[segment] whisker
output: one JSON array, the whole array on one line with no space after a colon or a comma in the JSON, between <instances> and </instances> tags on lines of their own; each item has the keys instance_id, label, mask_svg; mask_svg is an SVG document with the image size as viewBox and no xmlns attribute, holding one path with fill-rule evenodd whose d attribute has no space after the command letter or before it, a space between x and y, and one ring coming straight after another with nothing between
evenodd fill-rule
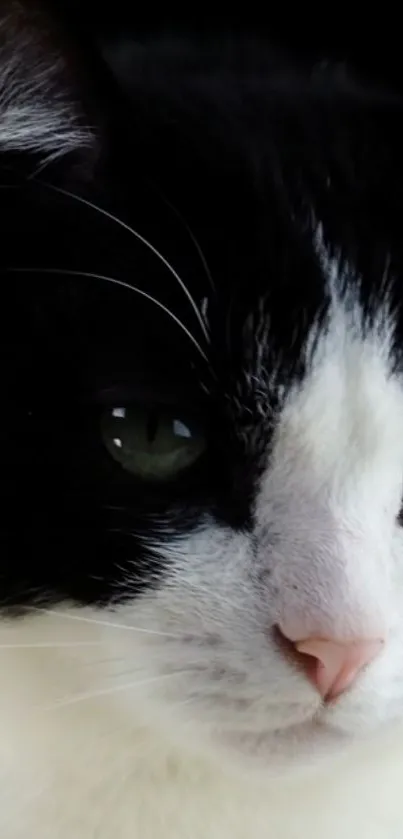
<instances>
[{"instance_id":1,"label":"whisker","mask_svg":"<svg viewBox=\"0 0 403 839\"><path fill-rule=\"evenodd\" d=\"M40 174L53 163L68 155L71 151L71 147L64 148L64 147L49 153L39 164L33 172L29 174L26 178L27 182L37 180L37 176Z\"/></svg>"},{"instance_id":2,"label":"whisker","mask_svg":"<svg viewBox=\"0 0 403 839\"><path fill-rule=\"evenodd\" d=\"M195 247L210 285L213 291L216 292L215 284L207 260L199 243L194 233L182 214L178 209L154 183L153 188L155 189L166 204L174 213L182 223Z\"/></svg>"},{"instance_id":3,"label":"whisker","mask_svg":"<svg viewBox=\"0 0 403 839\"><path fill-rule=\"evenodd\" d=\"M44 642L25 644L20 643L16 644L0 644L0 650L5 649L19 649L23 650L28 649L55 649L94 646L98 646L103 643L100 641L81 641L77 642Z\"/></svg>"},{"instance_id":4,"label":"whisker","mask_svg":"<svg viewBox=\"0 0 403 839\"><path fill-rule=\"evenodd\" d=\"M185 284L168 260L163 256L159 250L137 231L125 222L108 211L85 198L77 194L51 184L41 180L36 182L48 188L73 199L92 209L115 223L124 229L136 238L154 254L165 266L176 280L190 303L194 311L206 341L209 342L209 335L202 316L196 303Z\"/></svg>"},{"instance_id":5,"label":"whisker","mask_svg":"<svg viewBox=\"0 0 403 839\"><path fill-rule=\"evenodd\" d=\"M34 171L34 172L27 176L27 181L35 180L39 174L40 174L57 159L62 156L62 153L58 152L60 153L55 153L48 156Z\"/></svg>"},{"instance_id":6,"label":"whisker","mask_svg":"<svg viewBox=\"0 0 403 839\"><path fill-rule=\"evenodd\" d=\"M99 690L79 693L64 699L57 700L49 706L42 707L41 710L47 711L79 703L83 701L89 700L127 690L137 687L162 681L166 679L185 674L189 671L183 670L175 672L132 682L125 683L122 685L114 685L113 687L105 688Z\"/></svg>"},{"instance_id":7,"label":"whisker","mask_svg":"<svg viewBox=\"0 0 403 839\"><path fill-rule=\"evenodd\" d=\"M57 617L70 620L97 625L136 632L154 636L175 638L179 640L182 636L172 633L138 627L86 617L63 612L56 610L43 608L32 606L25 607L28 612L32 611Z\"/></svg>"},{"instance_id":8,"label":"whisker","mask_svg":"<svg viewBox=\"0 0 403 839\"><path fill-rule=\"evenodd\" d=\"M56 274L70 276L74 276L100 280L120 286L136 293L153 303L163 311L181 328L197 349L199 353L206 362L208 362L207 356L202 349L200 345L189 330L185 326L181 320L162 303L144 291L137 287L115 278L90 272L85 272L68 269L54 268L30 267L24 267L14 266L6 269L10 272L15 273L33 273Z\"/></svg>"}]
</instances>

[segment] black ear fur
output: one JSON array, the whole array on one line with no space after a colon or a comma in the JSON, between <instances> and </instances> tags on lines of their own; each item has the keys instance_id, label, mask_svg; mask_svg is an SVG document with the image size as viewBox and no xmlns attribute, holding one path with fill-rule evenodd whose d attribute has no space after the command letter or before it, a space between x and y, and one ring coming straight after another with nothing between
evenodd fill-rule
<instances>
[{"instance_id":1,"label":"black ear fur","mask_svg":"<svg viewBox=\"0 0 403 839\"><path fill-rule=\"evenodd\" d=\"M92 100L88 93L88 78L76 46L72 47L57 21L50 18L45 6L25 0L3 0L0 12L0 152L32 153L41 158L50 159L75 151L90 159L97 153L97 140L96 117L88 103Z\"/></svg>"}]
</instances>

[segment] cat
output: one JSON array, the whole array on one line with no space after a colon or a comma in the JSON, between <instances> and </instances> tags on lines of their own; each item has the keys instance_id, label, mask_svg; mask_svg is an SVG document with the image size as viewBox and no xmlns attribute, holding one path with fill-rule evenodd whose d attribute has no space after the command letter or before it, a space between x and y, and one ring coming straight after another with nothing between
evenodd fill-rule
<instances>
[{"instance_id":1,"label":"cat","mask_svg":"<svg viewBox=\"0 0 403 839\"><path fill-rule=\"evenodd\" d=\"M254 37L150 33L127 44L111 64L50 6L6 0L0 25L1 309L2 363L0 618L0 831L2 839L331 839L400 839L403 831L403 536L401 519L403 466L402 157L402 104L399 96L354 78L340 66L309 67Z\"/></svg>"}]
</instances>

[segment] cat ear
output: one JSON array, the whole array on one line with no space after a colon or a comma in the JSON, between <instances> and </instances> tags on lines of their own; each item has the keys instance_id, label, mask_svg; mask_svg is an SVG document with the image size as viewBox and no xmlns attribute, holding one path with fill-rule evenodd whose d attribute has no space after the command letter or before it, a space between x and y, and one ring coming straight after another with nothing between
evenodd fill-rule
<instances>
[{"instance_id":1,"label":"cat ear","mask_svg":"<svg viewBox=\"0 0 403 839\"><path fill-rule=\"evenodd\" d=\"M82 100L80 70L80 62L61 36L58 25L28 0L2 0L0 11L0 152L28 152L46 158L58 157L73 151L93 153L97 145L96 133L90 126L90 121Z\"/></svg>"}]
</instances>

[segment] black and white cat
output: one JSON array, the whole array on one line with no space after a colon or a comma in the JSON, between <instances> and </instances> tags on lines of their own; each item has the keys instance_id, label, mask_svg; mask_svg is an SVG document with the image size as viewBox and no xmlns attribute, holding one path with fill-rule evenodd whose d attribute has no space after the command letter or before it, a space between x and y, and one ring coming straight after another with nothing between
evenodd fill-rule
<instances>
[{"instance_id":1,"label":"black and white cat","mask_svg":"<svg viewBox=\"0 0 403 839\"><path fill-rule=\"evenodd\" d=\"M402 103L395 96L361 86L329 67L313 71L274 55L264 43L236 36L223 40L148 36L131 45L113 76L60 22L22 2L3 3L7 8L0 26L1 377L0 730L0 834L3 839L344 839L401 839L403 832L403 534L399 520L403 484Z\"/></svg>"}]
</instances>

